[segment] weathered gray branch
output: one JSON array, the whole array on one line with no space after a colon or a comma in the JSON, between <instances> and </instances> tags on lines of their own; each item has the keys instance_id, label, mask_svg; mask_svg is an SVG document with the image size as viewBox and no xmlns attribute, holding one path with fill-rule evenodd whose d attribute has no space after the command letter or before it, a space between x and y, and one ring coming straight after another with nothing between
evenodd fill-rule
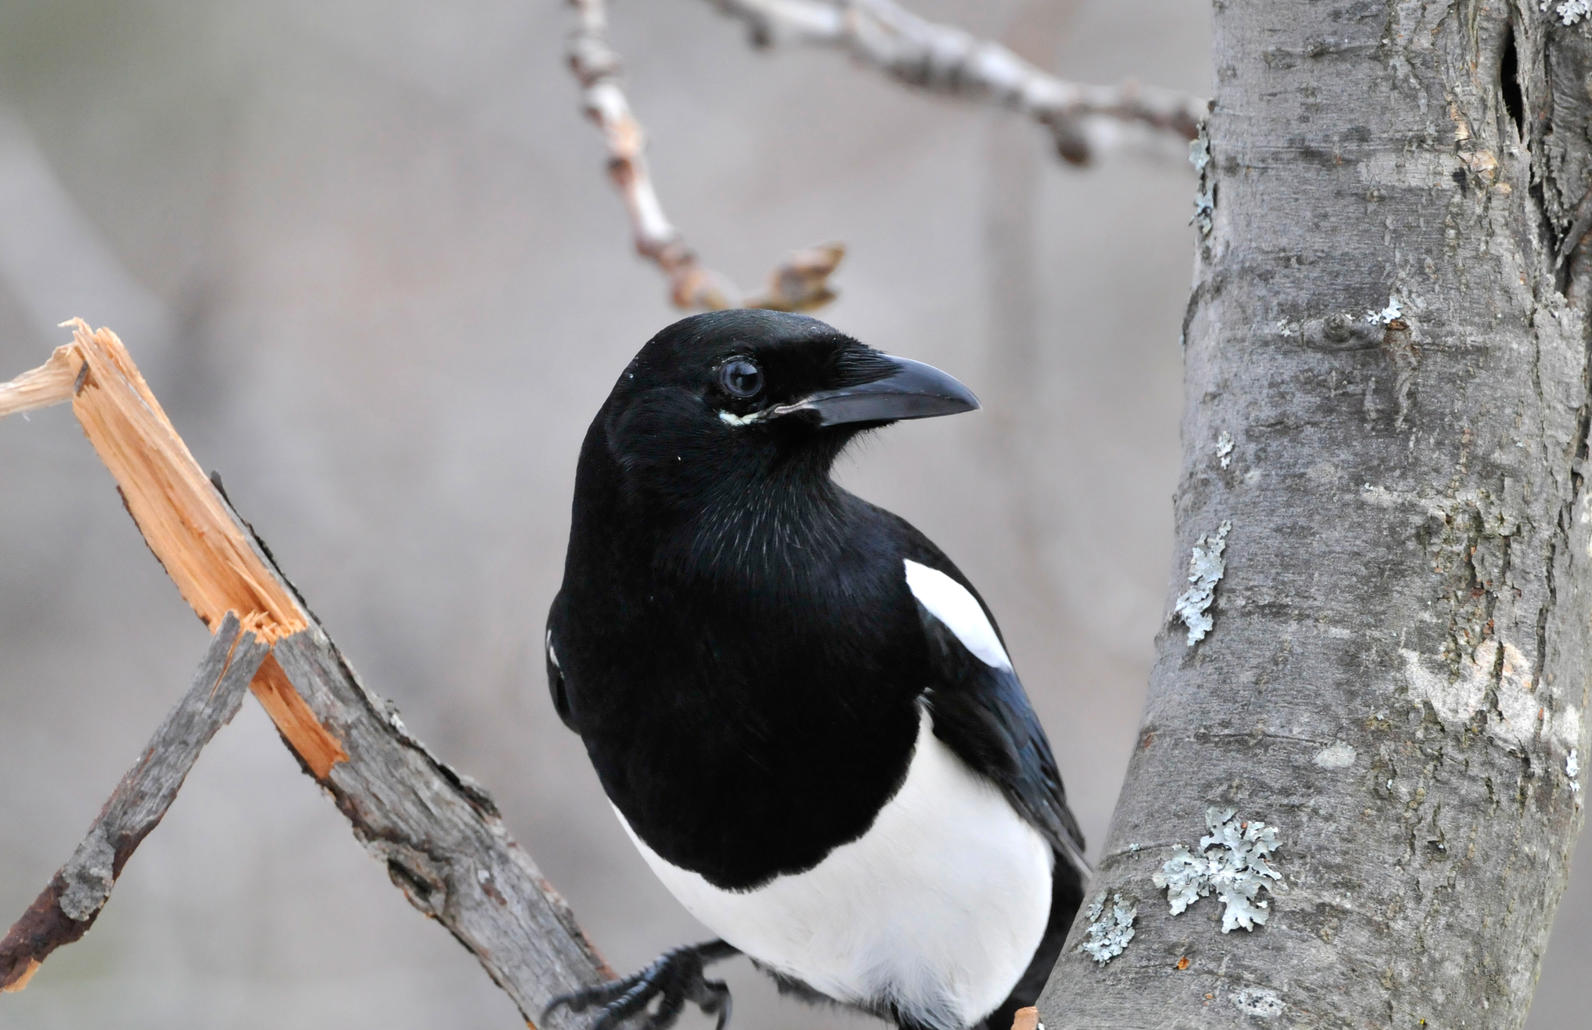
<instances>
[{"instance_id":1,"label":"weathered gray branch","mask_svg":"<svg viewBox=\"0 0 1592 1030\"><path fill-rule=\"evenodd\" d=\"M237 711L248 686L269 648L229 612L218 628L188 692L156 729L140 760L123 777L75 851L23 915L0 940L0 992L20 990L51 951L82 938L96 920L128 858L152 829L161 821L205 744Z\"/></svg>"},{"instance_id":2,"label":"weathered gray branch","mask_svg":"<svg viewBox=\"0 0 1592 1030\"><path fill-rule=\"evenodd\" d=\"M1171 624L1160 636L1146 714L1099 867L1098 887L1137 911L1126 946L1116 902L1102 905L1091 936L1106 964L1069 949L1040 1005L1049 1027L1520 1026L1584 814L1592 665L1592 509L1585 475L1592 394L1585 253L1561 270L1559 256L1592 180L1590 37L1549 23L1534 0L1464 7L1434 0L1356 7L1234 0L1215 7L1216 96L1210 121L1195 283L1186 321L1186 408L1173 595L1197 589L1213 622L1203 640ZM1197 541L1230 522L1224 549L1189 562Z\"/></svg>"},{"instance_id":3,"label":"weathered gray branch","mask_svg":"<svg viewBox=\"0 0 1592 1030\"><path fill-rule=\"evenodd\" d=\"M490 797L476 784L444 765L406 731L395 709L366 690L317 624L278 643L273 653L291 681L322 720L343 742L349 754L322 782L366 849L385 865L393 881L418 910L438 920L472 953L529 1020L537 1020L552 996L613 976L581 931L565 903L542 876L528 855L511 840ZM580 1027L580 1021L560 1012L555 1017Z\"/></svg>"},{"instance_id":4,"label":"weathered gray branch","mask_svg":"<svg viewBox=\"0 0 1592 1030\"><path fill-rule=\"evenodd\" d=\"M47 954L82 937L92 923L129 854L162 817L205 741L236 712L242 696L268 652L319 723L339 744L344 755L321 777L300 757L301 769L324 786L359 838L416 908L443 924L475 957L531 1022L554 996L613 976L579 928L567 905L506 831L495 805L481 788L443 763L407 732L394 707L365 688L317 621L269 647L247 632L239 636L237 620L229 613L197 674L193 688L155 733L143 759L124 779L76 853L0 943L0 990L21 988ZM580 1018L560 1010L543 1026L583 1028Z\"/></svg>"},{"instance_id":5,"label":"weathered gray branch","mask_svg":"<svg viewBox=\"0 0 1592 1030\"><path fill-rule=\"evenodd\" d=\"M1080 165L1132 142L1167 139L1193 140L1205 111L1205 101L1181 92L1127 83L1110 87L1076 84L1050 75L998 43L982 40L954 27L928 21L888 0L713 0L719 10L746 23L759 45L782 39L838 48L906 85L949 96L992 103L1020 112L1046 128L1063 159ZM583 109L604 135L609 175L625 204L635 248L665 274L672 303L681 308L760 307L791 311L813 310L836 296L830 280L845 252L840 244L830 243L795 251L774 270L764 291L741 300L725 278L707 267L666 214L653 183L645 153L645 135L621 84L622 60L608 41L606 0L567 0L577 16L565 55L579 85Z\"/></svg>"},{"instance_id":6,"label":"weathered gray branch","mask_svg":"<svg viewBox=\"0 0 1592 1030\"><path fill-rule=\"evenodd\" d=\"M1168 136L1178 141L1177 154L1182 157L1182 143L1194 138L1205 111L1205 101L1178 91L1126 83L1115 86L1086 85L1062 80L1030 63L1003 45L921 17L891 0L710 0L717 9L746 23L757 46L783 40L843 50L864 66L872 67L908 86L963 99L992 103L1018 112L1040 124L1050 134L1061 158L1081 165L1146 136Z\"/></svg>"},{"instance_id":7,"label":"weathered gray branch","mask_svg":"<svg viewBox=\"0 0 1592 1030\"><path fill-rule=\"evenodd\" d=\"M541 1017L553 997L614 976L579 927L567 904L505 829L495 804L481 787L439 760L408 732L393 705L366 689L312 613L308 627L277 642L271 655L319 723L339 742L347 756L319 777L301 760L301 768L325 788L363 845L380 862L413 906L439 922L464 946L517 1005L528 1024L550 1030L584 1030L585 1023L564 1009ZM297 595L257 536L254 541L283 586Z\"/></svg>"}]
</instances>

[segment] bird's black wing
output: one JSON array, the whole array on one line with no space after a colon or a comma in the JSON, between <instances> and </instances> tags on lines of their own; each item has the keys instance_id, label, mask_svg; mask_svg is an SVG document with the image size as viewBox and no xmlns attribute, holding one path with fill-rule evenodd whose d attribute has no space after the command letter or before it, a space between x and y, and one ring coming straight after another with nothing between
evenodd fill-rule
<instances>
[{"instance_id":1,"label":"bird's black wing","mask_svg":"<svg viewBox=\"0 0 1592 1030\"><path fill-rule=\"evenodd\" d=\"M563 598L561 593L554 601L549 611L544 638L544 648L549 689L554 707L560 718L569 729L579 731L574 723L569 702L568 685L562 669L558 661L555 641L557 625L561 612Z\"/></svg>"},{"instance_id":2,"label":"bird's black wing","mask_svg":"<svg viewBox=\"0 0 1592 1030\"><path fill-rule=\"evenodd\" d=\"M971 652L961 638L914 596L930 651L931 681L923 696L933 719L934 733L964 761L995 783L1010 802L1084 878L1089 872L1081 830L1066 802L1064 788L1048 741L1017 675L1009 666L993 665ZM903 557L948 576L969 593L998 637L995 620L974 588L949 559L917 530L901 520L905 535Z\"/></svg>"}]
</instances>

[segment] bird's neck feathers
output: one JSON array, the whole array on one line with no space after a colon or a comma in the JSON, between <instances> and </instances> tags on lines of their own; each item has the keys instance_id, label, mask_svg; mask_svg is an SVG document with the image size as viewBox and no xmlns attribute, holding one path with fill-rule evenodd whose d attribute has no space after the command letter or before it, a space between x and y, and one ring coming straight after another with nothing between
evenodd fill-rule
<instances>
[{"instance_id":1,"label":"bird's neck feathers","mask_svg":"<svg viewBox=\"0 0 1592 1030\"><path fill-rule=\"evenodd\" d=\"M624 447L616 447L612 430L603 435L595 424L583 450L577 477L571 548L601 561L620 561L680 582L746 582L768 573L768 581L791 583L790 577L838 554L844 542L846 521L858 501L830 478L829 468L851 434L837 434L817 445L782 449L725 447L721 439L650 441L639 447L631 434Z\"/></svg>"},{"instance_id":2,"label":"bird's neck feathers","mask_svg":"<svg viewBox=\"0 0 1592 1030\"><path fill-rule=\"evenodd\" d=\"M761 582L790 582L803 570L834 559L844 544L846 517L851 496L833 482L825 461L821 467L790 464L760 470L757 475L723 477L707 500L683 522L658 555L663 565L685 578L746 582L750 573Z\"/></svg>"}]
</instances>

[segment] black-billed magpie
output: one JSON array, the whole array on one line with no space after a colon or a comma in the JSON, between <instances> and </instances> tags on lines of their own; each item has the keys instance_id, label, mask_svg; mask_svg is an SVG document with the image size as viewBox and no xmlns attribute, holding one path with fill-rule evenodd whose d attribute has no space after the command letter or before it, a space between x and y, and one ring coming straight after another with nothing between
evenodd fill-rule
<instances>
[{"instance_id":1,"label":"black-billed magpie","mask_svg":"<svg viewBox=\"0 0 1592 1030\"><path fill-rule=\"evenodd\" d=\"M728 989L703 975L704 965L741 951L790 990L856 1007L916 1030L1002 1030L1041 990L1080 902L1087 865L1051 751L987 608L957 567L908 522L845 491L830 478L831 463L859 432L898 420L965 412L979 406L967 387L931 366L877 352L814 318L741 309L687 317L658 333L626 368L588 430L578 463L565 576L547 621L546 660L554 706L580 736L620 821L656 875L695 917L723 939L670 952L637 975L560 998L554 1005L599 1009L601 1030L652 1005L651 1027L670 1025L689 1000L727 1020Z\"/></svg>"}]
</instances>

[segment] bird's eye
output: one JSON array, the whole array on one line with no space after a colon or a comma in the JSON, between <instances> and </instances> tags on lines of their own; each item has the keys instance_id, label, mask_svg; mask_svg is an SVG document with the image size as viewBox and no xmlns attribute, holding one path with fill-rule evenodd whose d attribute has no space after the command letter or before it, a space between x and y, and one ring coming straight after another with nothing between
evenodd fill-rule
<instances>
[{"instance_id":1,"label":"bird's eye","mask_svg":"<svg viewBox=\"0 0 1592 1030\"><path fill-rule=\"evenodd\" d=\"M719 369L719 382L726 393L733 397L743 399L753 397L761 391L763 384L763 375L758 366L751 360L743 357L737 357L726 361Z\"/></svg>"}]
</instances>

